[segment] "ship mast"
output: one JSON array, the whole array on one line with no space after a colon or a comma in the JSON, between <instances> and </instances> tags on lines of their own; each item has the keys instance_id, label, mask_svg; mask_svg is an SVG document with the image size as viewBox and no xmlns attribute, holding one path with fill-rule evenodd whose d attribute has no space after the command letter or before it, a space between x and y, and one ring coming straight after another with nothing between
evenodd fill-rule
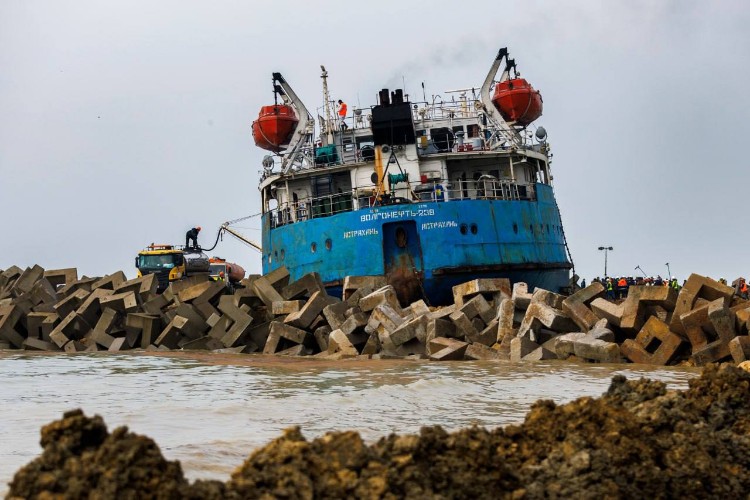
<instances>
[{"instance_id":1,"label":"ship mast","mask_svg":"<svg viewBox=\"0 0 750 500\"><path fill-rule=\"evenodd\" d=\"M320 66L322 72L321 76L323 83L323 90L325 106L326 129L327 137L328 144L332 144L334 139L333 138L332 115L331 111L330 98L328 87L327 80L328 73L323 65Z\"/></svg>"}]
</instances>

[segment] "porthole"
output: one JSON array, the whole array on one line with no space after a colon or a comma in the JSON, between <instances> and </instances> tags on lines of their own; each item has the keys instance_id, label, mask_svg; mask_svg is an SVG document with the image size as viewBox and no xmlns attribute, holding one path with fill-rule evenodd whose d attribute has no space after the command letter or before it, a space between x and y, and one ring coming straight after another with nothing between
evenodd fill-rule
<instances>
[{"instance_id":1,"label":"porthole","mask_svg":"<svg viewBox=\"0 0 750 500\"><path fill-rule=\"evenodd\" d=\"M285 257L285 251L283 248L280 253L280 260L283 261L284 261Z\"/></svg>"},{"instance_id":2,"label":"porthole","mask_svg":"<svg viewBox=\"0 0 750 500\"><path fill-rule=\"evenodd\" d=\"M278 251L274 251L274 258L278 260Z\"/></svg>"},{"instance_id":3,"label":"porthole","mask_svg":"<svg viewBox=\"0 0 750 500\"><path fill-rule=\"evenodd\" d=\"M478 230L478 228L476 224L471 224L470 229L471 233L473 234L477 234Z\"/></svg>"},{"instance_id":4,"label":"porthole","mask_svg":"<svg viewBox=\"0 0 750 500\"><path fill-rule=\"evenodd\" d=\"M271 264L272 260L271 254L269 252L267 259L269 264Z\"/></svg>"},{"instance_id":5,"label":"porthole","mask_svg":"<svg viewBox=\"0 0 750 500\"><path fill-rule=\"evenodd\" d=\"M460 227L460 232L462 235L466 235L468 231L468 228L466 224L461 224Z\"/></svg>"},{"instance_id":6,"label":"porthole","mask_svg":"<svg viewBox=\"0 0 750 500\"><path fill-rule=\"evenodd\" d=\"M518 234L518 227L517 223L513 223L513 230L515 234Z\"/></svg>"},{"instance_id":7,"label":"porthole","mask_svg":"<svg viewBox=\"0 0 750 500\"><path fill-rule=\"evenodd\" d=\"M534 232L533 225L530 224L529 227L530 232L532 233Z\"/></svg>"},{"instance_id":8,"label":"porthole","mask_svg":"<svg viewBox=\"0 0 750 500\"><path fill-rule=\"evenodd\" d=\"M326 249L330 251L332 247L332 240L329 238L325 240L325 245Z\"/></svg>"},{"instance_id":9,"label":"porthole","mask_svg":"<svg viewBox=\"0 0 750 500\"><path fill-rule=\"evenodd\" d=\"M317 249L317 245L314 241L312 244L311 242L311 252L314 253L315 253Z\"/></svg>"},{"instance_id":10,"label":"porthole","mask_svg":"<svg viewBox=\"0 0 750 500\"><path fill-rule=\"evenodd\" d=\"M547 233L550 234L550 227L548 223L546 226Z\"/></svg>"}]
</instances>

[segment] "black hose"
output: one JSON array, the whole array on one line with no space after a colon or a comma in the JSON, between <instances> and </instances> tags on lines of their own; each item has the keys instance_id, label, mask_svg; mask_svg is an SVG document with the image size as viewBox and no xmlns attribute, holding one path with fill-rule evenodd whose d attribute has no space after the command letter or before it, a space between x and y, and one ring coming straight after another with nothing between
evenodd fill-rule
<instances>
[{"instance_id":1,"label":"black hose","mask_svg":"<svg viewBox=\"0 0 750 500\"><path fill-rule=\"evenodd\" d=\"M209 252L215 249L218 244L218 243L223 231L223 228L220 228L217 234L216 240L214 244L211 248L205 249L207 248L205 248L200 249L206 252Z\"/></svg>"}]
</instances>

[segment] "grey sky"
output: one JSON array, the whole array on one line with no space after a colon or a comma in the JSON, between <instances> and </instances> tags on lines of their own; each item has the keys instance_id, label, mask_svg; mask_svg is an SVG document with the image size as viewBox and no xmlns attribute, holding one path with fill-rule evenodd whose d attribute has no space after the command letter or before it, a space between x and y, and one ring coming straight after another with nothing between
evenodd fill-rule
<instances>
[{"instance_id":1,"label":"grey sky","mask_svg":"<svg viewBox=\"0 0 750 500\"><path fill-rule=\"evenodd\" d=\"M318 65L326 64L333 97L364 106L373 104L378 88L406 83L406 92L420 97L422 80L429 96L453 88L480 85L499 47L508 46L521 71L544 96L544 116L537 121L547 129L554 156L552 165L556 194L578 273L588 279L603 273L602 245L615 246L609 257L609 274L636 274L636 264L650 274L666 274L665 261L681 280L691 272L731 278L749 274L748 190L750 175L744 151L750 116L750 4L742 1L482 2L352 2L130 1L126 2L2 0L0 10L0 268L38 263L47 268L78 266L80 274L99 275L119 269L134 277L133 256L149 242L182 242L187 228L202 225L201 244L210 246L222 221L260 212L257 177L264 152L254 146L249 129L261 106L272 100L270 74L280 70L312 111L322 104ZM252 248L227 238L214 252L258 273L261 259ZM240 231L259 241L258 220L241 225Z\"/></svg>"}]
</instances>

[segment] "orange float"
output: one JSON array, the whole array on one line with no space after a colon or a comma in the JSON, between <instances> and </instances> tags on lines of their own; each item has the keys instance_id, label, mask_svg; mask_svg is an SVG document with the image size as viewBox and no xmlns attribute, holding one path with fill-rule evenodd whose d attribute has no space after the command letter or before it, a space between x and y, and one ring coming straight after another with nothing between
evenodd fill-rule
<instances>
[{"instance_id":1,"label":"orange float","mask_svg":"<svg viewBox=\"0 0 750 500\"><path fill-rule=\"evenodd\" d=\"M542 115L543 104L540 92L534 89L528 81L522 78L515 78L500 82L496 84L492 102L500 112L504 120L511 122L517 125L525 126L531 123Z\"/></svg>"},{"instance_id":2,"label":"orange float","mask_svg":"<svg viewBox=\"0 0 750 500\"><path fill-rule=\"evenodd\" d=\"M292 134L299 121L292 106L282 104L278 105L262 106L257 120L252 123L252 132L255 144L260 148L275 152L279 152L289 143Z\"/></svg>"}]
</instances>

